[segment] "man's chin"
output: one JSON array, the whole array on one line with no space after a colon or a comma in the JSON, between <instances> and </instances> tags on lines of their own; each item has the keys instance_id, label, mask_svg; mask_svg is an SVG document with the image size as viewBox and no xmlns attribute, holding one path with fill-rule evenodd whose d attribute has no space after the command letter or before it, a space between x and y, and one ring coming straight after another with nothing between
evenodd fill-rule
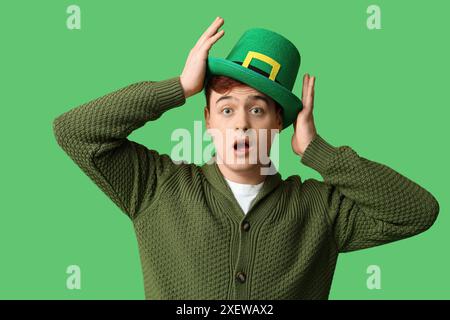
<instances>
[{"instance_id":1,"label":"man's chin","mask_svg":"<svg viewBox=\"0 0 450 320\"><path fill-rule=\"evenodd\" d=\"M234 171L244 171L255 170L259 168L267 166L262 164L259 158L252 155L232 155L222 156L215 153L214 157L218 163L219 163Z\"/></svg>"},{"instance_id":2,"label":"man's chin","mask_svg":"<svg viewBox=\"0 0 450 320\"><path fill-rule=\"evenodd\" d=\"M240 162L236 161L225 163L223 164L225 165L231 170L238 172L253 170L260 167L260 165L259 164L251 163L247 158L245 164L241 159Z\"/></svg>"}]
</instances>

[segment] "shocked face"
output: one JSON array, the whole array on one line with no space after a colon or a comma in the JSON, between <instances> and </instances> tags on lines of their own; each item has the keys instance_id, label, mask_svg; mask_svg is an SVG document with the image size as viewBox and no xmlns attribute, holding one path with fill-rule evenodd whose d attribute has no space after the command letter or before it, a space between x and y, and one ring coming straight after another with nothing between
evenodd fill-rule
<instances>
[{"instance_id":1,"label":"shocked face","mask_svg":"<svg viewBox=\"0 0 450 320\"><path fill-rule=\"evenodd\" d=\"M222 95L212 89L209 102L209 108L205 106L205 115L206 127L214 142L216 152L217 160L225 165L230 169L236 171L245 170L266 164L269 156L272 143L275 136L282 128L282 119L281 114L277 110L275 102L271 98L251 87L247 86L235 87Z\"/></svg>"}]
</instances>

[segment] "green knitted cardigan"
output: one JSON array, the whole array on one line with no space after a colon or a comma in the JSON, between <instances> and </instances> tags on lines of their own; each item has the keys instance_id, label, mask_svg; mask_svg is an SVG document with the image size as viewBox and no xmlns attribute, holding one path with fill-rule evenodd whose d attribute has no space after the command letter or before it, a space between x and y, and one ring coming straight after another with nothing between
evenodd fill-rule
<instances>
[{"instance_id":1,"label":"green knitted cardigan","mask_svg":"<svg viewBox=\"0 0 450 320\"><path fill-rule=\"evenodd\" d=\"M417 184L387 166L361 157L349 146L334 147L319 135L309 144L299 162L319 172L324 180L308 179L303 181L299 175L293 175L283 180L279 173L269 175L247 214L242 211L216 164L204 164L174 163L168 155L159 153L127 138L130 133L150 121L158 119L165 111L182 105L186 102L179 76L161 81L143 81L132 84L65 112L53 120L53 131L58 144L81 169L130 219L133 224L138 243L144 281L146 299L328 299L338 254L376 246L416 235L428 229L438 217L439 205L434 196Z\"/></svg>"}]
</instances>

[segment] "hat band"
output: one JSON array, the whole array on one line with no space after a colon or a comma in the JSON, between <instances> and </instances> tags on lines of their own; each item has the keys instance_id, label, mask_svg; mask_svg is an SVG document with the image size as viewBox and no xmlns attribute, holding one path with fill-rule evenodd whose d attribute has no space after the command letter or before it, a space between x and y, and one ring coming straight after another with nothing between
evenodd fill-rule
<instances>
[{"instance_id":1,"label":"hat band","mask_svg":"<svg viewBox=\"0 0 450 320\"><path fill-rule=\"evenodd\" d=\"M258 68L251 65L248 65L246 68L250 69L270 79L270 74ZM238 61L231 61L240 65L244 64L243 63ZM279 84L281 85L281 83L276 79L272 81L274 81Z\"/></svg>"}]
</instances>

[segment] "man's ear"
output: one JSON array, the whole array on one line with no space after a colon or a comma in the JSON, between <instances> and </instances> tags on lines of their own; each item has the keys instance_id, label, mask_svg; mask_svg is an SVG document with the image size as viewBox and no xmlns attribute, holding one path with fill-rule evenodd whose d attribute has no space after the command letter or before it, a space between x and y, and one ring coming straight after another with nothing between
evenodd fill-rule
<instances>
[{"instance_id":1,"label":"man's ear","mask_svg":"<svg viewBox=\"0 0 450 320\"><path fill-rule=\"evenodd\" d=\"M282 131L283 127L282 111L280 108L277 113L277 125L280 132Z\"/></svg>"},{"instance_id":2,"label":"man's ear","mask_svg":"<svg viewBox=\"0 0 450 320\"><path fill-rule=\"evenodd\" d=\"M206 128L209 129L209 123L210 115L209 111L208 106L205 106L204 110L205 124Z\"/></svg>"}]
</instances>

